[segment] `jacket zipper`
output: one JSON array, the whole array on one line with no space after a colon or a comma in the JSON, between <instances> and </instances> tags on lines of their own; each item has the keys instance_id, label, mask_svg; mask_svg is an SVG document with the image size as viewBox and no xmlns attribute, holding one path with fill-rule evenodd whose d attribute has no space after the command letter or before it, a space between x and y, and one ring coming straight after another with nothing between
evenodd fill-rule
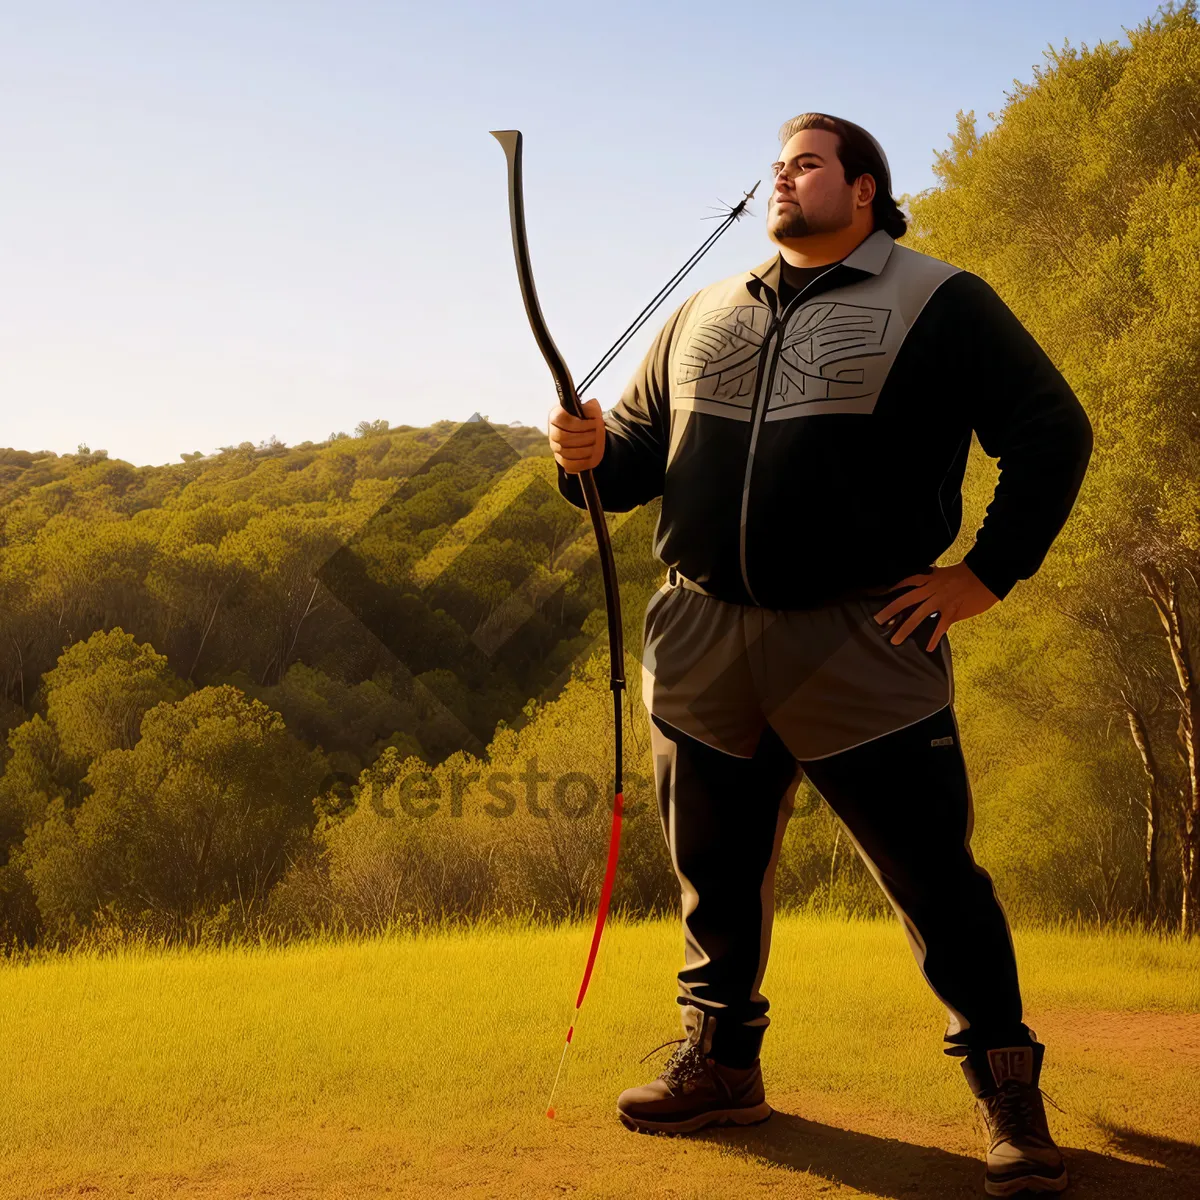
<instances>
[{"instance_id":1,"label":"jacket zipper","mask_svg":"<svg viewBox=\"0 0 1200 1200\"><path fill-rule=\"evenodd\" d=\"M825 272L811 280L788 304L782 312L778 311L776 293L767 284L762 284L770 298L769 306L772 319L765 336L759 364L759 386L752 415L752 429L744 477L739 538L739 555L741 572L744 586L753 603L760 605L749 583L746 550L746 535L751 473L758 435L771 391L784 332L790 315L812 286L841 264L835 263ZM770 356L769 366L764 374L762 361Z\"/></svg>"}]
</instances>

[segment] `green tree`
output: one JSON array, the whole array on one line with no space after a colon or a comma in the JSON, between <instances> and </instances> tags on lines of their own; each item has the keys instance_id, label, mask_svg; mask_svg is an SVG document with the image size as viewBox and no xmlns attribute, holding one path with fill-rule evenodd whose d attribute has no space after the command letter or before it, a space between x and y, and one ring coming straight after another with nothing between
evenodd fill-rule
<instances>
[{"instance_id":1,"label":"green tree","mask_svg":"<svg viewBox=\"0 0 1200 1200\"><path fill-rule=\"evenodd\" d=\"M1043 894L1100 911L1141 909L1160 917L1159 859L1163 835L1170 834L1178 869L1161 891L1161 905L1172 896L1180 927L1195 930L1200 905L1200 684L1196 681L1197 597L1185 587L1200 564L1200 30L1192 1L1130 31L1130 44L1103 43L1087 53L1049 51L1050 66L1016 89L994 129L980 137L972 115L960 115L950 151L938 156L938 187L911 200L913 242L923 250L988 278L1068 377L1091 415L1097 439L1091 466L1073 516L1037 577L1018 587L981 627L956 630L972 734L992 743L1005 724L1028 733L988 777L993 796L1008 794L1006 836L1015 877L1024 875ZM1049 837L1041 806L1019 802L1017 785L1050 793L1055 815L1069 813L1063 839L1071 869L1030 859ZM969 546L996 475L990 464L973 462L959 555ZM1074 760L1070 772L1063 770L1062 749ZM1061 784L1070 775L1078 780L1067 794Z\"/></svg>"},{"instance_id":2,"label":"green tree","mask_svg":"<svg viewBox=\"0 0 1200 1200\"><path fill-rule=\"evenodd\" d=\"M68 937L104 907L126 921L153 920L176 935L186 930L190 919L232 900L251 908L262 901L286 864L286 853L303 843L313 826L312 801L328 768L323 755L309 750L287 732L282 717L231 687L204 688L177 702L160 703L143 717L141 738L133 749L108 751L94 762L86 778L92 792L74 814L53 801L46 821L31 832L22 850L22 862L32 884L42 918L53 935Z\"/></svg>"},{"instance_id":3,"label":"green tree","mask_svg":"<svg viewBox=\"0 0 1200 1200\"><path fill-rule=\"evenodd\" d=\"M137 743L144 714L162 702L180 699L189 688L172 673L168 661L147 643L138 644L132 636L117 628L107 631L98 631L85 641L78 642L60 656L56 667L44 675L48 721L54 728L66 770L82 779L95 759L111 749L131 749Z\"/></svg>"}]
</instances>

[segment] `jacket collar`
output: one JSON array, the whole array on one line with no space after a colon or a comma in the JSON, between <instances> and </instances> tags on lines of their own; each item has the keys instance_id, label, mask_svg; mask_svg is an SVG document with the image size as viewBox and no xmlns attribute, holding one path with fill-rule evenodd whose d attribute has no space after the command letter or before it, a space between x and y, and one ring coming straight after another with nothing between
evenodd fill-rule
<instances>
[{"instance_id":1,"label":"jacket collar","mask_svg":"<svg viewBox=\"0 0 1200 1200\"><path fill-rule=\"evenodd\" d=\"M876 229L861 242L838 264L838 268L846 267L877 276L887 263L896 241L884 229ZM761 299L759 284L765 284L778 294L782 269L782 255L778 252L774 257L765 261L749 271L746 286L756 301Z\"/></svg>"}]
</instances>

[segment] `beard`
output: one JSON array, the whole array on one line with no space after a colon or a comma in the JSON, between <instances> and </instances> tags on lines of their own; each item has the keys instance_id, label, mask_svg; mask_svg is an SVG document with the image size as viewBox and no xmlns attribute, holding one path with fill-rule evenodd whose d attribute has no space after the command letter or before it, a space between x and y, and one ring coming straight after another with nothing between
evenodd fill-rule
<instances>
[{"instance_id":1,"label":"beard","mask_svg":"<svg viewBox=\"0 0 1200 1200\"><path fill-rule=\"evenodd\" d=\"M808 220L799 205L795 205L788 209L776 209L772 229L775 235L781 237L803 237L812 232Z\"/></svg>"},{"instance_id":2,"label":"beard","mask_svg":"<svg viewBox=\"0 0 1200 1200\"><path fill-rule=\"evenodd\" d=\"M838 221L835 215L827 211L817 216L809 217L802 206L797 203L782 207L777 206L772 199L768 215L768 229L774 236L784 238L800 238L815 234L833 233L847 227L852 223L853 214L850 210L843 214L844 219Z\"/></svg>"}]
</instances>

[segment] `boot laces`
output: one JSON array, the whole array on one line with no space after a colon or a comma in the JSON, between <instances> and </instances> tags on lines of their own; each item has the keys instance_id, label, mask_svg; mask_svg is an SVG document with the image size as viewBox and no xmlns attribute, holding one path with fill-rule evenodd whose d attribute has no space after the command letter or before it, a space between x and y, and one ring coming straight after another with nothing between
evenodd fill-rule
<instances>
[{"instance_id":1,"label":"boot laces","mask_svg":"<svg viewBox=\"0 0 1200 1200\"><path fill-rule=\"evenodd\" d=\"M1037 1097L1044 1097L1060 1112L1064 1111L1050 1096L1035 1085L1028 1085L1009 1081L997 1093L983 1099L982 1107L986 1115L985 1120L990 1133L996 1137L1005 1139L1018 1138L1034 1133L1039 1137L1043 1137L1044 1110L1037 1104Z\"/></svg>"},{"instance_id":2,"label":"boot laces","mask_svg":"<svg viewBox=\"0 0 1200 1200\"><path fill-rule=\"evenodd\" d=\"M698 1047L686 1037L665 1042L644 1056L639 1062L643 1062L653 1054L669 1045L676 1045L676 1049L667 1060L661 1076L673 1090L689 1079L702 1074L707 1070L707 1060L699 1051Z\"/></svg>"}]
</instances>

